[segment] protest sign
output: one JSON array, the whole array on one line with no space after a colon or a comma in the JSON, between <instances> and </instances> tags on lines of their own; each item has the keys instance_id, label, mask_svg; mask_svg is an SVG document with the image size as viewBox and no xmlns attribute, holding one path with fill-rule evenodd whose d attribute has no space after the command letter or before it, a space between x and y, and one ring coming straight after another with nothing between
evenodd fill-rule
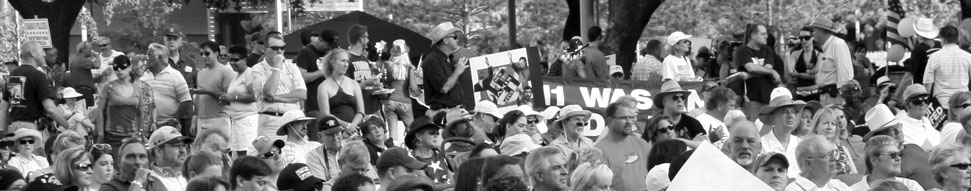
<instances>
[{"instance_id":1,"label":"protest sign","mask_svg":"<svg viewBox=\"0 0 971 191\"><path fill-rule=\"evenodd\" d=\"M473 99L477 102L483 100L488 100L493 102L499 107L499 111L503 113L510 111L521 105L533 105L534 100L533 79L541 79L540 76L532 76L533 70L539 70L538 53L536 48L522 48L513 50L469 58L470 65L473 96L466 99Z\"/></svg>"},{"instance_id":2,"label":"protest sign","mask_svg":"<svg viewBox=\"0 0 971 191\"><path fill-rule=\"evenodd\" d=\"M39 19L24 19L24 24L23 22L25 39L28 41L35 41L40 42L43 48L48 48L52 47L52 43L49 24L47 18L43 18Z\"/></svg>"},{"instance_id":3,"label":"protest sign","mask_svg":"<svg viewBox=\"0 0 971 191\"><path fill-rule=\"evenodd\" d=\"M677 173L671 182L668 191L708 191L735 190L758 191L771 191L773 189L736 163L729 158L717 148L708 142L703 142L692 154ZM698 184L699 180L705 181L703 184Z\"/></svg>"}]
</instances>

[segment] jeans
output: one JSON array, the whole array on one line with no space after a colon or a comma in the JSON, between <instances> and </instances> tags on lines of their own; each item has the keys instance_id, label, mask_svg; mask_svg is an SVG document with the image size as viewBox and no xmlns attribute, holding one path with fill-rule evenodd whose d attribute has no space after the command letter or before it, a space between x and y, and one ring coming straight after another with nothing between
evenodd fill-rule
<instances>
[{"instance_id":1,"label":"jeans","mask_svg":"<svg viewBox=\"0 0 971 191\"><path fill-rule=\"evenodd\" d=\"M411 103L407 103L390 100L384 100L383 103L384 110L384 114L386 118L388 126L388 132L393 141L402 142L404 139L405 130L414 120L414 116L412 112L412 108ZM398 127L398 122L399 120L403 122L404 127Z\"/></svg>"}]
</instances>

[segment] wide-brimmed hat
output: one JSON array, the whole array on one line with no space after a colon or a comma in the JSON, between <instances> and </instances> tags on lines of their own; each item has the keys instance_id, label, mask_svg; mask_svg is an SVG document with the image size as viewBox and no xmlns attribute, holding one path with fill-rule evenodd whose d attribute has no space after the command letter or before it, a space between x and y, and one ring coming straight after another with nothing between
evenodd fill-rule
<instances>
[{"instance_id":1,"label":"wide-brimmed hat","mask_svg":"<svg viewBox=\"0 0 971 191\"><path fill-rule=\"evenodd\" d=\"M928 18L917 18L915 22L914 23L914 30L917 35L928 39L933 39L938 37L940 31L939 28L934 25L933 20L934 19Z\"/></svg>"},{"instance_id":2,"label":"wide-brimmed hat","mask_svg":"<svg viewBox=\"0 0 971 191\"><path fill-rule=\"evenodd\" d=\"M486 100L483 100L476 103L475 108L473 111L474 114L484 113L485 114L491 115L496 118L500 118L504 116L503 115L502 113L498 111L498 108L496 104L490 101Z\"/></svg>"},{"instance_id":3,"label":"wide-brimmed hat","mask_svg":"<svg viewBox=\"0 0 971 191\"><path fill-rule=\"evenodd\" d=\"M27 137L33 137L35 140L35 142L40 142L41 140L41 134L39 131L31 129L25 128L19 128L21 129L17 129L14 133L14 135L11 140L16 141L22 138Z\"/></svg>"},{"instance_id":4,"label":"wide-brimmed hat","mask_svg":"<svg viewBox=\"0 0 971 191\"><path fill-rule=\"evenodd\" d=\"M669 94L680 93L684 93L686 97L691 94L691 91L686 90L682 89L682 88L678 82L673 80L668 80L663 83L661 87L660 92L655 95L653 101L654 106L661 109L664 109L663 102L664 96Z\"/></svg>"},{"instance_id":5,"label":"wide-brimmed hat","mask_svg":"<svg viewBox=\"0 0 971 191\"><path fill-rule=\"evenodd\" d=\"M434 46L434 44L443 39L450 34L456 33L457 32L461 32L461 29L460 29L456 27L450 22L444 22L439 24L430 32L429 36L431 40L432 44L430 45Z\"/></svg>"},{"instance_id":6,"label":"wide-brimmed hat","mask_svg":"<svg viewBox=\"0 0 971 191\"><path fill-rule=\"evenodd\" d=\"M868 140L871 137L876 133L878 133L894 126L900 122L896 120L894 115L887 105L883 104L877 104L865 113L865 119L868 126L870 130L864 137L864 141Z\"/></svg>"},{"instance_id":7,"label":"wide-brimmed hat","mask_svg":"<svg viewBox=\"0 0 971 191\"><path fill-rule=\"evenodd\" d=\"M82 94L78 93L75 89L70 87L67 87L62 90L62 94L63 98L75 98L83 96Z\"/></svg>"},{"instance_id":8,"label":"wide-brimmed hat","mask_svg":"<svg viewBox=\"0 0 971 191\"><path fill-rule=\"evenodd\" d=\"M286 112L281 116L279 120L282 121L287 121L287 122L281 125L276 132L276 135L287 135L288 127L290 125L294 123L308 121L315 119L311 117L306 117L306 116L302 111L298 110L292 110Z\"/></svg>"},{"instance_id":9,"label":"wide-brimmed hat","mask_svg":"<svg viewBox=\"0 0 971 191\"><path fill-rule=\"evenodd\" d=\"M671 33L666 40L668 45L671 46L675 45L677 42L682 40L691 38L692 37L691 35L687 35L684 33L680 31L678 31Z\"/></svg>"},{"instance_id":10,"label":"wide-brimmed hat","mask_svg":"<svg viewBox=\"0 0 971 191\"><path fill-rule=\"evenodd\" d=\"M821 29L827 31L831 33L836 33L836 25L831 20L827 19L818 19L814 21L808 26L811 28Z\"/></svg>"},{"instance_id":11,"label":"wide-brimmed hat","mask_svg":"<svg viewBox=\"0 0 971 191\"><path fill-rule=\"evenodd\" d=\"M549 106L541 112L541 115L543 115L544 119L549 120L554 119L558 119L558 117L557 115L561 109L560 107L554 106Z\"/></svg>"},{"instance_id":12,"label":"wide-brimmed hat","mask_svg":"<svg viewBox=\"0 0 971 191\"><path fill-rule=\"evenodd\" d=\"M529 116L536 115L534 116L544 117L543 115L533 109L533 107L529 105L522 105L518 107L517 108L516 110L522 111L524 114L524 116Z\"/></svg>"},{"instance_id":13,"label":"wide-brimmed hat","mask_svg":"<svg viewBox=\"0 0 971 191\"><path fill-rule=\"evenodd\" d=\"M793 106L796 111L801 111L802 107L806 105L805 101L797 100L793 100L790 92L787 88L779 87L774 89L771 95L771 99L768 105L761 108L759 114L764 115L770 114L776 110L783 107L789 106Z\"/></svg>"},{"instance_id":14,"label":"wide-brimmed hat","mask_svg":"<svg viewBox=\"0 0 971 191\"><path fill-rule=\"evenodd\" d=\"M406 135L404 139L406 147L410 149L414 149L415 147L414 142L417 136L417 133L421 132L427 129L434 130L438 131L442 127L427 120L416 120L412 125Z\"/></svg>"},{"instance_id":15,"label":"wide-brimmed hat","mask_svg":"<svg viewBox=\"0 0 971 191\"><path fill-rule=\"evenodd\" d=\"M562 129L562 122L572 117L577 116L585 116L589 119L591 116L592 112L585 110L578 105L568 105L559 110L559 115L553 123L551 128L558 129Z\"/></svg>"},{"instance_id":16,"label":"wide-brimmed hat","mask_svg":"<svg viewBox=\"0 0 971 191\"><path fill-rule=\"evenodd\" d=\"M192 142L192 138L187 136L183 136L177 128L170 126L164 126L155 130L151 135L148 140L148 149L152 149L162 145L176 143L181 142L186 144Z\"/></svg>"}]
</instances>

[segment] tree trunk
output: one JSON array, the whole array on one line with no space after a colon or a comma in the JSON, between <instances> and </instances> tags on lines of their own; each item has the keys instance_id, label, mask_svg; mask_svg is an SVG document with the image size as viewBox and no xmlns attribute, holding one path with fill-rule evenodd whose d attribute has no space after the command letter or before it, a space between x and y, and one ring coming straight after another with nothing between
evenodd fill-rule
<instances>
[{"instance_id":1,"label":"tree trunk","mask_svg":"<svg viewBox=\"0 0 971 191\"><path fill-rule=\"evenodd\" d=\"M609 20L613 22L613 26L608 29L606 37L606 43L601 46L607 52L612 52L616 53L616 63L622 67L627 78L630 77L632 65L636 60L636 46L646 25L649 21L652 15L665 0L609 0Z\"/></svg>"},{"instance_id":2,"label":"tree trunk","mask_svg":"<svg viewBox=\"0 0 971 191\"><path fill-rule=\"evenodd\" d=\"M21 17L25 19L42 18L47 18L49 23L51 37L53 46L58 49L58 54L57 61L64 63L68 63L68 57L69 53L75 50L69 48L70 38L70 31L86 1L87 0L56 0L50 3L39 0L8 0L9 4L18 11Z\"/></svg>"}]
</instances>

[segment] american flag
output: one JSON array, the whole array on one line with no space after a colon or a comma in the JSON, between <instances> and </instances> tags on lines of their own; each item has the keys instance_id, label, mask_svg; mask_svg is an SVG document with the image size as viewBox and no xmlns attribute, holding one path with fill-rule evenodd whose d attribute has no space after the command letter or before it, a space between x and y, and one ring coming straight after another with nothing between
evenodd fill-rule
<instances>
[{"instance_id":1,"label":"american flag","mask_svg":"<svg viewBox=\"0 0 971 191\"><path fill-rule=\"evenodd\" d=\"M888 41L892 44L899 44L909 49L909 47L904 40L904 38L899 35L897 26L901 19L905 17L905 13L901 5L900 0L889 0L888 4L887 4L890 12L888 13L887 34Z\"/></svg>"}]
</instances>

